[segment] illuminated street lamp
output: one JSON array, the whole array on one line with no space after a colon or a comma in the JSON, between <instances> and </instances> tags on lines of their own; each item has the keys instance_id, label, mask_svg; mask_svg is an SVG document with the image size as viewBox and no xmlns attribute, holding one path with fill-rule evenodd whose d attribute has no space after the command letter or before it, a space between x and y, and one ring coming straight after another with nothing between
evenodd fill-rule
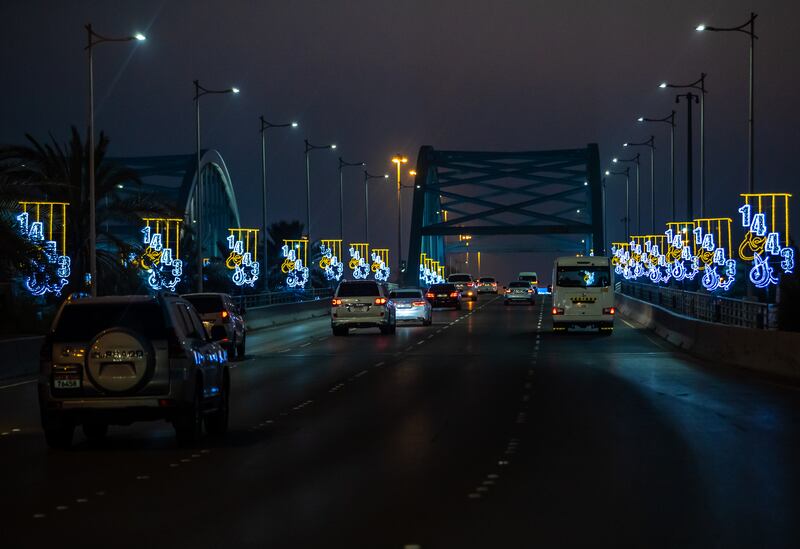
<instances>
[{"instance_id":1,"label":"illuminated street lamp","mask_svg":"<svg viewBox=\"0 0 800 549\"><path fill-rule=\"evenodd\" d=\"M350 163L343 160L342 157L339 157L339 167L338 169L339 173L340 193L340 217L339 221L340 229L340 239L344 240L343 239L343 210L344 206L343 195L343 168L348 167L366 167L366 162L360 162Z\"/></svg>"},{"instance_id":2,"label":"illuminated street lamp","mask_svg":"<svg viewBox=\"0 0 800 549\"><path fill-rule=\"evenodd\" d=\"M727 27L729 28L716 27L703 24L698 25L695 30L702 32L708 31L717 32L742 32L750 37L749 60L749 114L748 118L749 134L749 162L748 193L754 193L754 103L754 49L755 39L759 38L755 34L754 24L757 14L751 12L750 17L745 23L736 27Z\"/></svg>"},{"instance_id":3,"label":"illuminated street lamp","mask_svg":"<svg viewBox=\"0 0 800 549\"><path fill-rule=\"evenodd\" d=\"M262 256L265 290L269 291L268 259L267 216L267 187L266 164L266 130L273 128L296 128L300 125L296 122L292 122L283 124L276 124L266 121L263 115L259 117L260 125L261 149L262 187L262 221L264 233L263 242L263 252Z\"/></svg>"},{"instance_id":4,"label":"illuminated street lamp","mask_svg":"<svg viewBox=\"0 0 800 549\"><path fill-rule=\"evenodd\" d=\"M368 171L364 170L364 179L365 213L365 242L369 242L369 211L368 188L368 184L371 179L384 179L388 180L389 176L388 174L380 175L373 175L368 173Z\"/></svg>"},{"instance_id":5,"label":"illuminated street lamp","mask_svg":"<svg viewBox=\"0 0 800 549\"><path fill-rule=\"evenodd\" d=\"M94 93L93 70L93 47L98 44L106 42L128 42L132 41L141 42L147 39L142 33L136 33L130 36L118 38L109 38L94 32L91 23L84 26L87 31L87 46L85 47L88 57L89 93L88 102L88 171L89 187L88 191L89 197L89 259L90 291L93 297L97 296L97 273L96 250L97 246L96 231L95 162L94 125Z\"/></svg>"},{"instance_id":6,"label":"illuminated street lamp","mask_svg":"<svg viewBox=\"0 0 800 549\"><path fill-rule=\"evenodd\" d=\"M676 203L675 190L675 166L674 143L675 119L675 111L673 110L670 115L660 119L655 119L644 117L640 117L636 120L640 123L663 122L670 124L670 182L672 215L670 219L676 219L676 214L675 207Z\"/></svg>"},{"instance_id":7,"label":"illuminated street lamp","mask_svg":"<svg viewBox=\"0 0 800 549\"><path fill-rule=\"evenodd\" d=\"M332 144L320 146L311 144L308 139L304 139L305 149L306 178L307 188L307 204L306 227L307 235L310 241L311 235L311 200L310 195L311 191L310 186L310 166L309 153L314 150L319 150L324 149L333 150L337 148L336 144Z\"/></svg>"},{"instance_id":8,"label":"illuminated street lamp","mask_svg":"<svg viewBox=\"0 0 800 549\"><path fill-rule=\"evenodd\" d=\"M225 89L215 90L207 89L201 85L197 79L193 81L195 91L194 98L196 114L196 164L195 213L195 222L196 226L195 230L197 242L197 263L198 275L197 292L203 292L203 276L202 223L202 190L201 163L200 116L200 104L199 100L202 96L212 94L232 94L236 95L240 93L240 89L236 87L232 87Z\"/></svg>"},{"instance_id":9,"label":"illuminated street lamp","mask_svg":"<svg viewBox=\"0 0 800 549\"><path fill-rule=\"evenodd\" d=\"M402 214L401 191L401 179L402 165L408 163L408 158L399 154L393 157L391 161L396 164L397 176L397 193L398 215L398 267L397 272L398 276L398 280L402 280Z\"/></svg>"}]
</instances>

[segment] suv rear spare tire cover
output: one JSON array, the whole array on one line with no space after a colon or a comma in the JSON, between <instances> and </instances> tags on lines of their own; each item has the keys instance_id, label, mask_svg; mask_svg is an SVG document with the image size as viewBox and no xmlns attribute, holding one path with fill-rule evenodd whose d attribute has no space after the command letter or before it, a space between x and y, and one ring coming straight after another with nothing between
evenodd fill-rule
<instances>
[{"instance_id":1,"label":"suv rear spare tire cover","mask_svg":"<svg viewBox=\"0 0 800 549\"><path fill-rule=\"evenodd\" d=\"M90 345L86 363L87 376L98 389L110 394L117 394L134 392L148 382L153 374L155 359L154 349L148 340L131 331L124 328L112 328L103 331L94 338Z\"/></svg>"}]
</instances>

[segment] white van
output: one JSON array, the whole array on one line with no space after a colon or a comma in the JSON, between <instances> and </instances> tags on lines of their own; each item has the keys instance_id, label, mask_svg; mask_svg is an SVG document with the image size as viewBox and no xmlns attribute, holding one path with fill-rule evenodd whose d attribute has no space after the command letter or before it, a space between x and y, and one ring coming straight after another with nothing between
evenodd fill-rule
<instances>
[{"instance_id":1,"label":"white van","mask_svg":"<svg viewBox=\"0 0 800 549\"><path fill-rule=\"evenodd\" d=\"M565 331L572 327L596 327L603 333L610 335L613 331L615 312L615 307L613 271L609 257L580 257L560 257L554 262L553 279L553 297L552 318L554 331Z\"/></svg>"},{"instance_id":2,"label":"white van","mask_svg":"<svg viewBox=\"0 0 800 549\"><path fill-rule=\"evenodd\" d=\"M518 276L518 280L525 281L529 282L531 288L534 292L538 294L538 277L536 272L520 272Z\"/></svg>"}]
</instances>

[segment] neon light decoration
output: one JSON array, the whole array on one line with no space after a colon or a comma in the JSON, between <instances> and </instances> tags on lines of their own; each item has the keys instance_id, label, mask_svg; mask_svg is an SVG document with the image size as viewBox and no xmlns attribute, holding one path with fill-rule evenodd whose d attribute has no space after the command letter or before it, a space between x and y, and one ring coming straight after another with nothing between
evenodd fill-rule
<instances>
[{"instance_id":1,"label":"neon light decoration","mask_svg":"<svg viewBox=\"0 0 800 549\"><path fill-rule=\"evenodd\" d=\"M780 260L779 266L783 274L793 273L795 261L794 252L789 243L789 199L793 195L786 193L760 193L756 194L741 194L746 203L739 208L742 225L747 231L738 249L739 255L742 260L754 263L749 272L749 280L758 288L764 288L779 282L779 276L775 274L775 268L770 263L770 259Z\"/></svg>"},{"instance_id":2,"label":"neon light decoration","mask_svg":"<svg viewBox=\"0 0 800 549\"><path fill-rule=\"evenodd\" d=\"M705 271L700 281L705 289L712 292L718 289L729 290L735 281L736 271L736 263L732 256L731 218L701 218L695 220L695 227L692 232L700 270Z\"/></svg>"},{"instance_id":3,"label":"neon light decoration","mask_svg":"<svg viewBox=\"0 0 800 549\"><path fill-rule=\"evenodd\" d=\"M20 233L41 249L45 258L44 262L33 258L29 259L28 271L24 278L24 286L32 295L39 296L49 293L60 295L71 273L71 259L66 253L66 207L70 204L59 202L23 201L19 203L23 212L16 217Z\"/></svg>"},{"instance_id":4,"label":"neon light decoration","mask_svg":"<svg viewBox=\"0 0 800 549\"><path fill-rule=\"evenodd\" d=\"M349 249L350 259L348 265L355 279L366 279L370 273L370 267L367 263L367 259L369 256L369 243L350 243Z\"/></svg>"},{"instance_id":5,"label":"neon light decoration","mask_svg":"<svg viewBox=\"0 0 800 549\"><path fill-rule=\"evenodd\" d=\"M257 259L259 229L251 228L229 228L228 245L230 252L225 264L228 269L234 271L231 276L232 282L237 286L248 285L252 287L259 278L260 270L260 265Z\"/></svg>"},{"instance_id":6,"label":"neon light decoration","mask_svg":"<svg viewBox=\"0 0 800 549\"><path fill-rule=\"evenodd\" d=\"M324 272L326 279L330 281L335 280L337 281L341 279L343 272L343 262L339 260L342 256L342 240L334 239L328 240L321 240L320 249L322 256L319 262L319 266Z\"/></svg>"},{"instance_id":7,"label":"neon light decoration","mask_svg":"<svg viewBox=\"0 0 800 549\"><path fill-rule=\"evenodd\" d=\"M372 251L371 257L372 261L371 270L374 274L375 280L380 282L384 282L388 281L390 274L390 268L388 267L389 259L389 248L383 248L379 249L377 248Z\"/></svg>"},{"instance_id":8,"label":"neon light decoration","mask_svg":"<svg viewBox=\"0 0 800 549\"><path fill-rule=\"evenodd\" d=\"M182 276L183 262L179 259L180 225L183 219L171 218L142 218L146 225L141 231L143 235L143 243L147 246L138 260L138 264L147 274L147 282L153 290L167 290L174 291Z\"/></svg>"},{"instance_id":9,"label":"neon light decoration","mask_svg":"<svg viewBox=\"0 0 800 549\"><path fill-rule=\"evenodd\" d=\"M282 254L284 260L281 266L281 270L286 276L286 285L290 288L304 288L308 281L309 275L309 269L305 266L307 263L308 239L285 239L282 248Z\"/></svg>"}]
</instances>

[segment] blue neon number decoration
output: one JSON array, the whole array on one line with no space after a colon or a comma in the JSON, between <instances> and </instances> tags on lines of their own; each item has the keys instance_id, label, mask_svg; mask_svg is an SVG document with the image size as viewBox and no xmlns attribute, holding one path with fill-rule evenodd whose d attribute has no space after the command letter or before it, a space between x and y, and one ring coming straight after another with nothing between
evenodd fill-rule
<instances>
[{"instance_id":1,"label":"blue neon number decoration","mask_svg":"<svg viewBox=\"0 0 800 549\"><path fill-rule=\"evenodd\" d=\"M40 296L50 292L60 297L62 289L67 285L71 270L71 260L69 256L58 254L56 241L44 239L44 224L40 221L30 223L29 213L25 212L16 217L19 224L20 234L42 250L45 261L40 261L34 258L29 258L28 273L24 279L24 286L32 295Z\"/></svg>"},{"instance_id":2,"label":"blue neon number decoration","mask_svg":"<svg viewBox=\"0 0 800 549\"><path fill-rule=\"evenodd\" d=\"M366 263L365 258L362 257L360 252L353 247L349 247L349 251L351 259L349 263L354 277L356 279L365 279L369 276L370 270L370 266Z\"/></svg>"},{"instance_id":3,"label":"blue neon number decoration","mask_svg":"<svg viewBox=\"0 0 800 549\"><path fill-rule=\"evenodd\" d=\"M290 288L304 288L309 279L309 269L303 265L302 259L297 258L296 253L294 248L290 248L285 243L282 247L282 255L285 259L281 269L286 273L286 285Z\"/></svg>"},{"instance_id":4,"label":"blue neon number decoration","mask_svg":"<svg viewBox=\"0 0 800 549\"><path fill-rule=\"evenodd\" d=\"M231 276L232 281L235 285L240 287L246 285L254 288L255 282L259 279L260 269L259 261L253 261L251 252L244 252L244 242L231 234L227 238L230 253L226 263L229 269L233 265L233 272Z\"/></svg>"},{"instance_id":5,"label":"blue neon number decoration","mask_svg":"<svg viewBox=\"0 0 800 549\"><path fill-rule=\"evenodd\" d=\"M376 281L383 282L388 281L390 274L390 269L385 263L380 254L373 251L371 255L373 264L372 269L375 274L374 276Z\"/></svg>"},{"instance_id":6,"label":"blue neon number decoration","mask_svg":"<svg viewBox=\"0 0 800 549\"><path fill-rule=\"evenodd\" d=\"M327 280L331 281L336 280L336 281L340 280L343 274L343 270L344 266L337 256L333 254L332 248L325 245L326 244L321 244L320 249L322 256L320 263L320 267L323 268L323 271Z\"/></svg>"},{"instance_id":7,"label":"blue neon number decoration","mask_svg":"<svg viewBox=\"0 0 800 549\"><path fill-rule=\"evenodd\" d=\"M781 234L768 224L766 212L753 213L752 204L744 204L737 210L741 213L742 226L748 230L740 247L740 256L744 259L748 258L743 253L748 251L752 252L752 265L748 277L751 283L757 288L762 289L779 283L781 273L777 272L777 268L770 264L770 258L781 259L777 266L783 274L792 274L794 269L794 249L787 246L783 247L781 243ZM786 223L788 227L788 207L787 205ZM775 220L774 201L772 219Z\"/></svg>"},{"instance_id":8,"label":"blue neon number decoration","mask_svg":"<svg viewBox=\"0 0 800 549\"><path fill-rule=\"evenodd\" d=\"M182 260L174 258L172 249L163 247L162 236L160 232L153 232L149 225L142 229L143 241L147 246L140 259L140 265L147 274L147 282L154 291L167 290L174 291L183 274L182 268L183 264Z\"/></svg>"}]
</instances>

